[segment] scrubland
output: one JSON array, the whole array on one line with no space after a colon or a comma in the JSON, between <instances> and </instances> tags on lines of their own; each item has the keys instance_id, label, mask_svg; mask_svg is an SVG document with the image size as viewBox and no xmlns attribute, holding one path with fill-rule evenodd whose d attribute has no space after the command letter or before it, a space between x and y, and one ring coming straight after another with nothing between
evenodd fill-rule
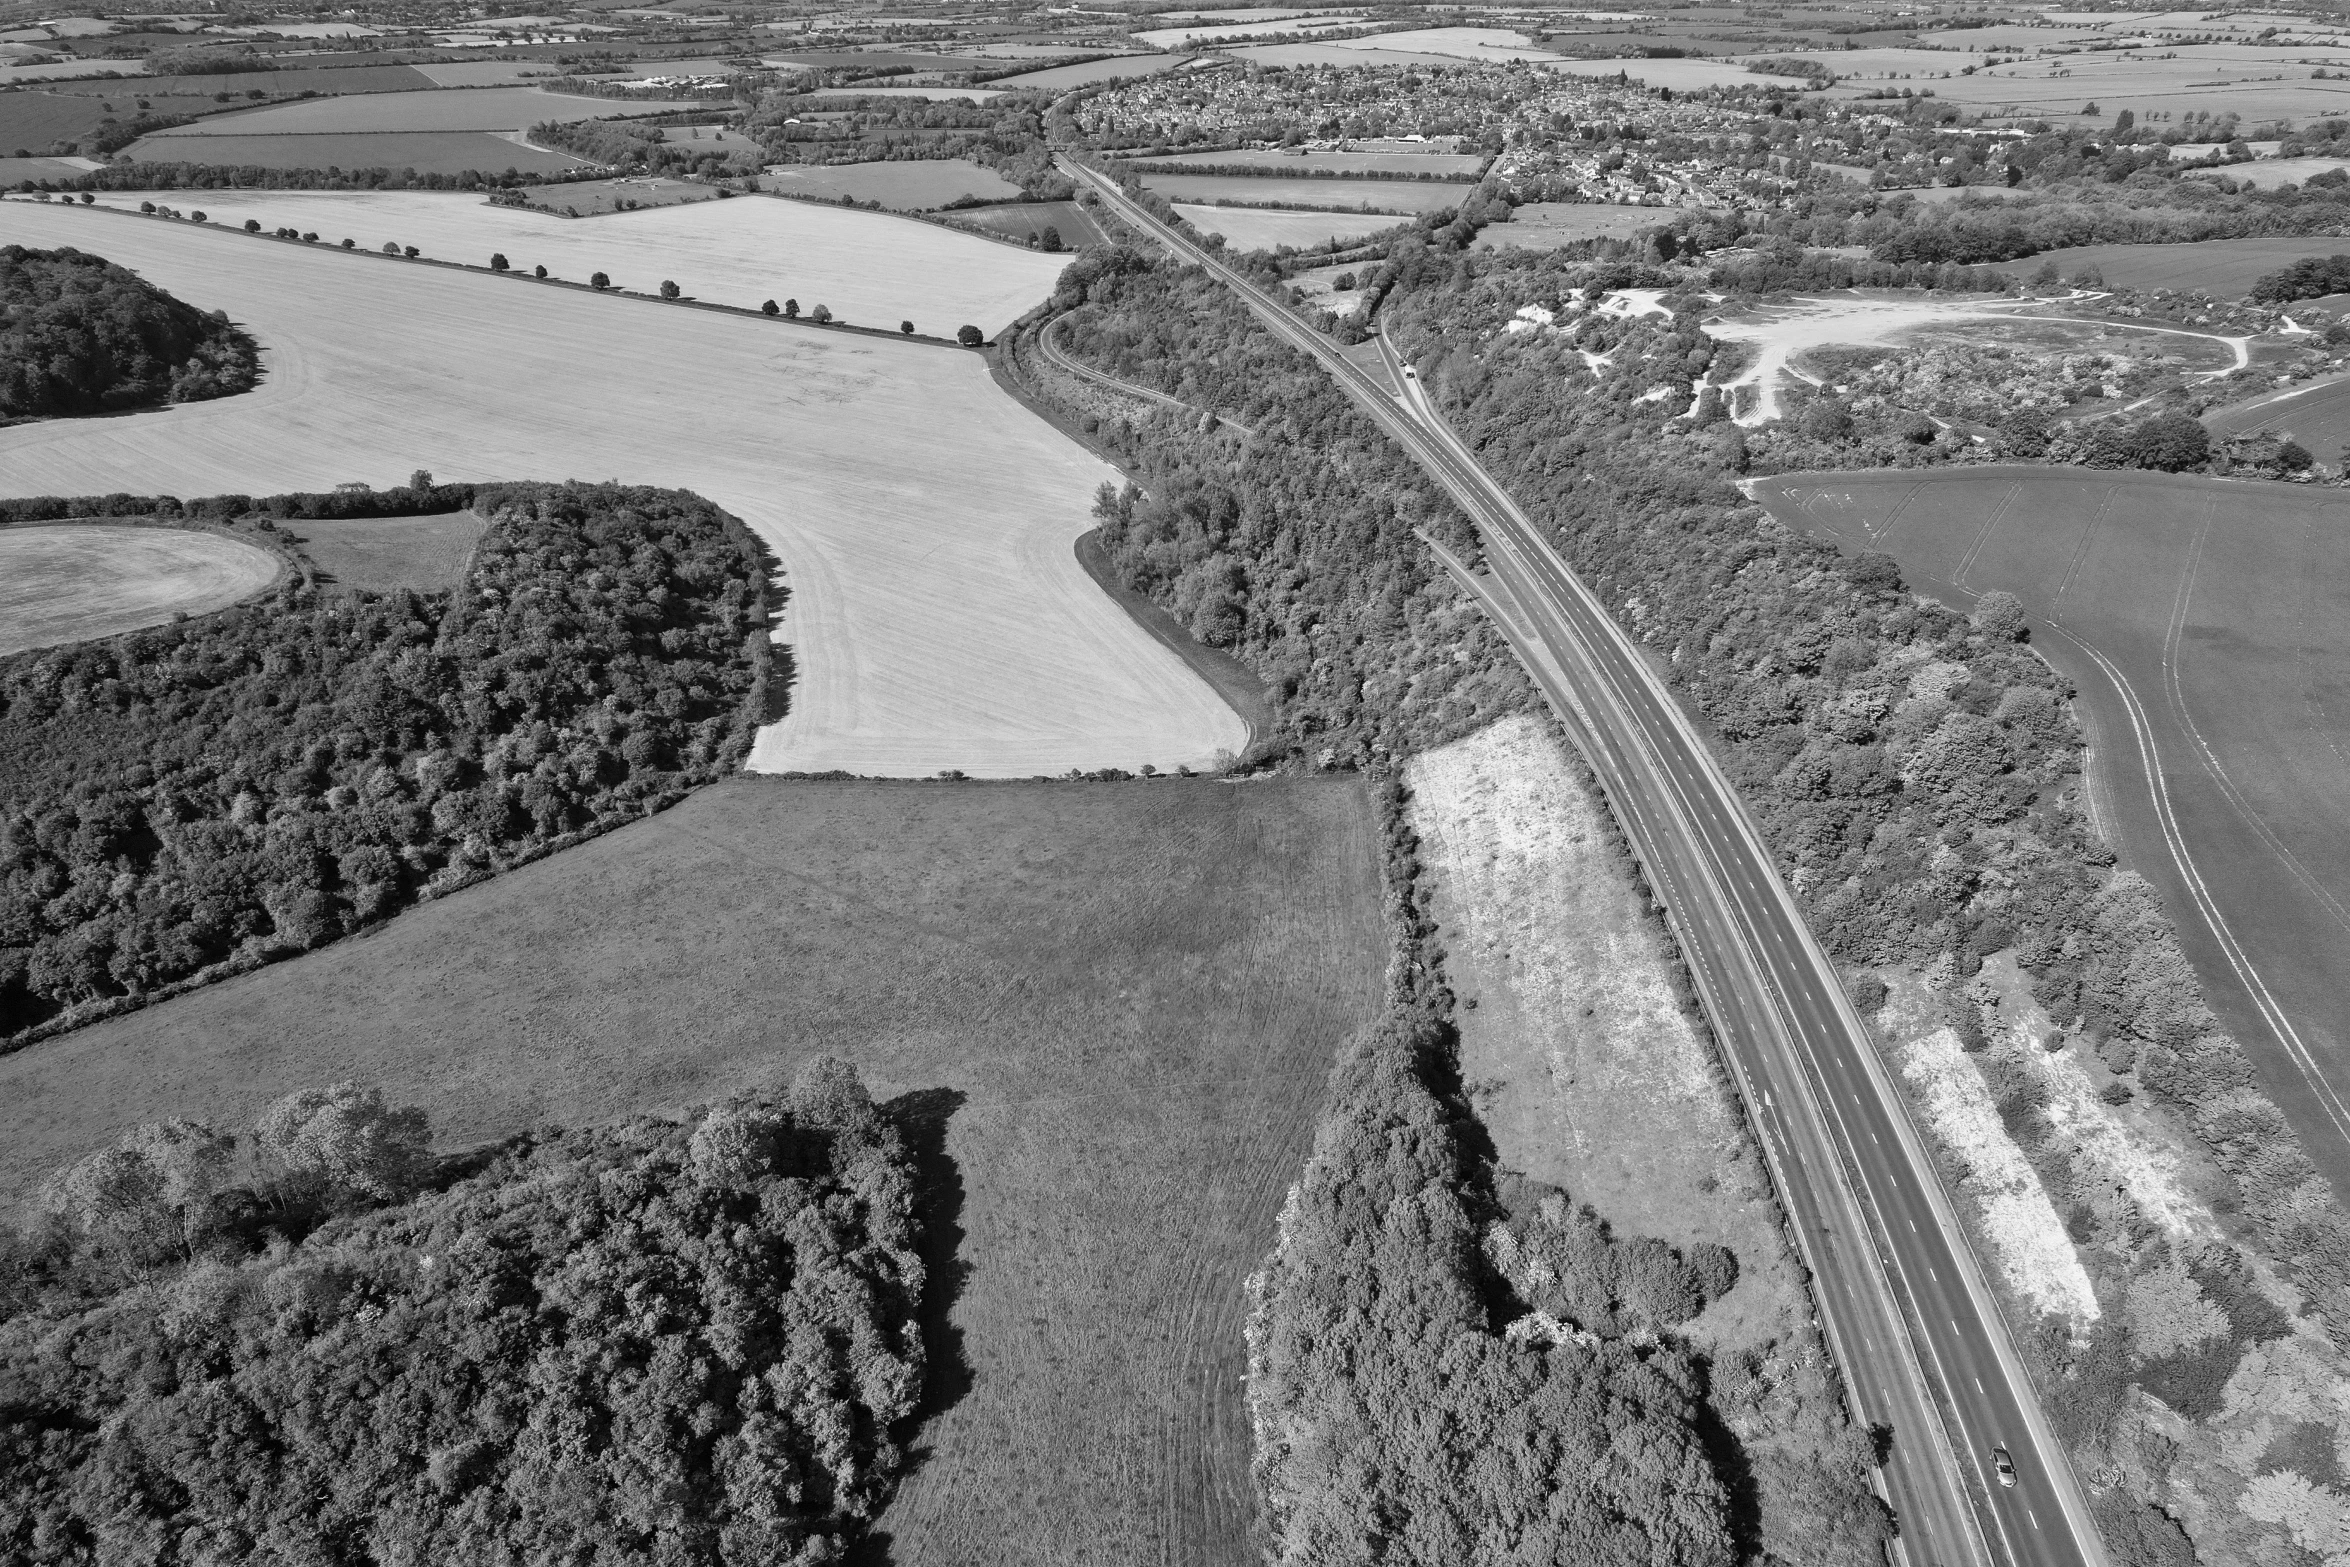
<instances>
[{"instance_id":1,"label":"scrubland","mask_svg":"<svg viewBox=\"0 0 2350 1567\"><path fill-rule=\"evenodd\" d=\"M19 203L5 208L12 230L40 243L98 249L172 290L226 309L265 345L266 381L253 393L140 418L27 425L0 431L0 470L11 493L255 493L401 481L419 465L444 478L609 477L696 490L759 530L784 564L790 600L782 631L797 669L788 715L760 738L754 767L925 775L944 768L1023 776L1082 767L1200 764L1246 743L1243 721L1094 587L1073 556L1094 489L1116 474L994 388L979 354L882 341L317 250L186 225ZM847 279L863 258L821 251L826 277ZM758 205L863 224L885 221L777 202ZM1038 260L955 235L937 236L1021 263Z\"/></svg>"}]
</instances>

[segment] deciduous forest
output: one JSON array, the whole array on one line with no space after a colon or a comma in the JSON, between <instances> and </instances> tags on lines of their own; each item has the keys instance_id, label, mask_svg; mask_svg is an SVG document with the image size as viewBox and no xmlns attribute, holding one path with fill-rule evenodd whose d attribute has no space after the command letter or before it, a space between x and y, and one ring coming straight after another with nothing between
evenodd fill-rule
<instances>
[{"instance_id":1,"label":"deciduous forest","mask_svg":"<svg viewBox=\"0 0 2350 1567\"><path fill-rule=\"evenodd\" d=\"M0 245L0 422L39 417L101 413L226 396L250 388L259 377L258 345L220 313L207 314L104 259L70 249L47 251Z\"/></svg>"},{"instance_id":2,"label":"deciduous forest","mask_svg":"<svg viewBox=\"0 0 2350 1567\"><path fill-rule=\"evenodd\" d=\"M55 1175L26 1230L0 1239L0 1554L10 1561L302 1561L326 1564L546 1560L798 1567L839 1560L886 1498L904 1459L891 1428L914 1411L924 1379L917 1186L906 1146L847 1065L819 1059L782 1092L739 1099L681 1124L646 1117L603 1128L535 1133L471 1160L432 1161L424 1115L349 1085L289 1096L240 1137L185 1121L145 1126Z\"/></svg>"},{"instance_id":3,"label":"deciduous forest","mask_svg":"<svg viewBox=\"0 0 2350 1567\"><path fill-rule=\"evenodd\" d=\"M486 489L473 499L490 523L455 594L374 594L329 588L296 573L269 600L128 636L0 658L0 1040L168 992L174 986L322 944L436 892L646 814L733 768L746 752L767 704L768 577L762 549L740 523L694 495L609 484ZM196 511L287 515L351 510L336 496L193 504Z\"/></svg>"}]
</instances>

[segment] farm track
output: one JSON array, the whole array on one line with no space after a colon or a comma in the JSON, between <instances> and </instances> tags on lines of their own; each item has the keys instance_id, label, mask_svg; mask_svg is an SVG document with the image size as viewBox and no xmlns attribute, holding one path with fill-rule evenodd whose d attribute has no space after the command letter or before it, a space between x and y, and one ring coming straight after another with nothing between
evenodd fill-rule
<instances>
[{"instance_id":1,"label":"farm track","mask_svg":"<svg viewBox=\"0 0 2350 1567\"><path fill-rule=\"evenodd\" d=\"M1904 1553L1913 1567L1990 1561L2032 1567L2103 1563L2103 1549L2067 1457L2056 1441L1931 1160L1838 974L1809 932L1735 791L1641 653L1437 413L1413 374L1390 360L1388 378L1375 377L1208 252L1159 222L1095 170L1066 157L1061 163L1137 231L1228 285L1274 334L1320 361L1353 401L1444 487L1478 527L1490 576L1446 563L1490 612L1591 762L1673 926L1780 1188L1858 1418L1895 1426L1893 1457L1882 1474L1902 1521ZM2012 1449L2020 1475L2012 1490L1989 1483L1991 1446Z\"/></svg>"},{"instance_id":2,"label":"farm track","mask_svg":"<svg viewBox=\"0 0 2350 1567\"><path fill-rule=\"evenodd\" d=\"M2042 652L2077 685L2099 743L2087 788L2099 827L2180 913L2180 936L2223 1021L2243 1046L2320 1169L2350 1198L2350 1006L2342 999L2340 954L2350 937L2350 717L2334 694L2350 671L2350 618L2335 607L2345 503L2331 491L2291 486L2020 467L1930 475L1809 474L1762 481L1755 493L1790 525L1833 536L1858 532L1899 559L1911 581L1959 602L1996 587L2017 593L2046 640ZM1974 517L2013 506L2033 525L1993 536Z\"/></svg>"}]
</instances>

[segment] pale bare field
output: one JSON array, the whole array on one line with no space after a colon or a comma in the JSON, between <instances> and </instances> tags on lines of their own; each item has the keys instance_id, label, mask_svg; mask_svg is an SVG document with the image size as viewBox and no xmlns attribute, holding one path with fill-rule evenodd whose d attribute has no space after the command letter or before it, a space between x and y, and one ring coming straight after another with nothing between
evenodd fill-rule
<instances>
[{"instance_id":1,"label":"pale bare field","mask_svg":"<svg viewBox=\"0 0 2350 1567\"><path fill-rule=\"evenodd\" d=\"M177 613L198 614L228 606L262 589L278 575L279 560L251 544L207 532L129 526L61 525L0 528L0 655L127 632L167 621Z\"/></svg>"},{"instance_id":2,"label":"pale bare field","mask_svg":"<svg viewBox=\"0 0 2350 1567\"><path fill-rule=\"evenodd\" d=\"M1332 239L1352 239L1394 227L1410 220L1391 213L1303 212L1177 204L1174 210L1203 234L1221 233L1233 251L1268 249L1284 244L1300 247L1318 246Z\"/></svg>"},{"instance_id":3,"label":"pale bare field","mask_svg":"<svg viewBox=\"0 0 2350 1567\"><path fill-rule=\"evenodd\" d=\"M1601 804L1571 770L1564 747L1540 720L1520 714L1411 761L1406 774L1423 861L1434 869L1451 984L1475 1006L1459 1013L1461 1072L1495 1141L1502 1166L1557 1185L1628 1235L1656 1235L1678 1246L1713 1240L1738 1254L1741 1282L1692 1326L1694 1336L1718 1351L1792 1337L1809 1309L1779 1228L1778 1209L1707 1044L1677 1003L1668 976L1669 944L1648 914Z\"/></svg>"},{"instance_id":4,"label":"pale bare field","mask_svg":"<svg viewBox=\"0 0 2350 1567\"><path fill-rule=\"evenodd\" d=\"M370 252L387 242L418 247L426 258L483 266L500 253L521 273L543 264L559 279L583 284L601 270L616 288L649 294L674 279L687 297L755 309L769 299L796 298L805 311L823 303L843 322L894 329L905 318L930 335L950 337L966 322L992 335L1045 297L1070 258L1030 253L914 220L758 197L703 201L583 220L497 206L463 193L206 191L202 208L214 223L235 230L250 218L267 231L282 226L319 234L322 247L349 238ZM99 205L135 210L140 196L101 196ZM263 250L270 242L239 237L233 242Z\"/></svg>"},{"instance_id":5,"label":"pale bare field","mask_svg":"<svg viewBox=\"0 0 2350 1567\"><path fill-rule=\"evenodd\" d=\"M692 100L662 101L613 99L550 92L534 87L507 87L427 89L403 92L346 94L271 105L248 112L211 116L187 127L183 134L235 135L473 130L523 130L537 123L651 115L695 107Z\"/></svg>"},{"instance_id":6,"label":"pale bare field","mask_svg":"<svg viewBox=\"0 0 2350 1567\"><path fill-rule=\"evenodd\" d=\"M975 776L1019 776L1079 767L1199 764L1246 743L1243 721L1093 585L1073 556L1074 538L1091 527L1091 493L1117 474L999 392L978 353L850 335L259 240L217 229L14 201L0 208L0 232L34 246L74 245L127 265L175 295L225 310L264 345L265 382L254 393L124 418L36 423L0 430L0 488L17 495L125 490L194 496L397 483L422 466L442 479L577 478L692 488L745 519L780 556L792 598L782 632L799 662L789 715L760 736L753 767L917 776L957 767ZM868 258L839 247L820 258L836 277ZM834 222L900 227L880 215L837 213Z\"/></svg>"}]
</instances>

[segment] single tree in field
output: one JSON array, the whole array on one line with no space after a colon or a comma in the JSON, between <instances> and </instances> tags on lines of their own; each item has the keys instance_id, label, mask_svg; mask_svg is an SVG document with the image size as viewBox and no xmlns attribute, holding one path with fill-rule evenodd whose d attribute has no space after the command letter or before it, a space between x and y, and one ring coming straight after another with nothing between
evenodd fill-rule
<instances>
[{"instance_id":1,"label":"single tree in field","mask_svg":"<svg viewBox=\"0 0 2350 1567\"><path fill-rule=\"evenodd\" d=\"M801 309L796 299L786 299L783 304L782 309L783 316L788 319L795 319L801 314Z\"/></svg>"},{"instance_id":2,"label":"single tree in field","mask_svg":"<svg viewBox=\"0 0 2350 1567\"><path fill-rule=\"evenodd\" d=\"M820 323L828 323L833 319L832 314L826 306L820 303L811 311L811 320Z\"/></svg>"},{"instance_id":3,"label":"single tree in field","mask_svg":"<svg viewBox=\"0 0 2350 1567\"><path fill-rule=\"evenodd\" d=\"M85 191L80 194L80 203L86 206L94 204L94 194L88 191Z\"/></svg>"},{"instance_id":4,"label":"single tree in field","mask_svg":"<svg viewBox=\"0 0 2350 1567\"><path fill-rule=\"evenodd\" d=\"M777 301L768 298L763 304L761 308L763 314L770 316L775 316L779 314L779 307Z\"/></svg>"},{"instance_id":5,"label":"single tree in field","mask_svg":"<svg viewBox=\"0 0 2350 1567\"><path fill-rule=\"evenodd\" d=\"M984 334L977 326L966 324L958 329L957 339L963 346L976 348L984 343Z\"/></svg>"},{"instance_id":6,"label":"single tree in field","mask_svg":"<svg viewBox=\"0 0 2350 1567\"><path fill-rule=\"evenodd\" d=\"M413 471L408 482L409 491L420 496L429 492L434 486L434 478L430 471L420 468Z\"/></svg>"},{"instance_id":7,"label":"single tree in field","mask_svg":"<svg viewBox=\"0 0 2350 1567\"><path fill-rule=\"evenodd\" d=\"M672 280L663 280L659 287L660 297L666 300L674 300L680 297L681 291L678 284Z\"/></svg>"},{"instance_id":8,"label":"single tree in field","mask_svg":"<svg viewBox=\"0 0 2350 1567\"><path fill-rule=\"evenodd\" d=\"M244 231L248 233L259 233L261 226L258 220L248 219L243 224Z\"/></svg>"},{"instance_id":9,"label":"single tree in field","mask_svg":"<svg viewBox=\"0 0 2350 1567\"><path fill-rule=\"evenodd\" d=\"M404 248L404 256L408 259L417 259L420 255L420 251L418 247L410 245Z\"/></svg>"},{"instance_id":10,"label":"single tree in field","mask_svg":"<svg viewBox=\"0 0 2350 1567\"><path fill-rule=\"evenodd\" d=\"M306 231L300 237L304 243L316 243L319 236L315 231Z\"/></svg>"},{"instance_id":11,"label":"single tree in field","mask_svg":"<svg viewBox=\"0 0 2350 1567\"><path fill-rule=\"evenodd\" d=\"M510 269L508 259L503 253L493 253L489 263L490 269L496 272L502 273Z\"/></svg>"},{"instance_id":12,"label":"single tree in field","mask_svg":"<svg viewBox=\"0 0 2350 1567\"><path fill-rule=\"evenodd\" d=\"M346 237L341 242L341 248L348 250L355 249L355 242L352 238Z\"/></svg>"},{"instance_id":13,"label":"single tree in field","mask_svg":"<svg viewBox=\"0 0 2350 1567\"><path fill-rule=\"evenodd\" d=\"M611 286L608 275L600 270L592 274L590 281L591 287L599 291L607 289Z\"/></svg>"},{"instance_id":14,"label":"single tree in field","mask_svg":"<svg viewBox=\"0 0 2350 1567\"><path fill-rule=\"evenodd\" d=\"M914 323L910 320L902 320L900 326L901 333L905 335L912 335L915 331Z\"/></svg>"},{"instance_id":15,"label":"single tree in field","mask_svg":"<svg viewBox=\"0 0 2350 1567\"><path fill-rule=\"evenodd\" d=\"M382 247L382 253L388 256L396 257L400 255L400 246L395 242L385 242Z\"/></svg>"},{"instance_id":16,"label":"single tree in field","mask_svg":"<svg viewBox=\"0 0 2350 1567\"><path fill-rule=\"evenodd\" d=\"M1042 231L1040 237L1041 250L1048 253L1059 253L1064 249L1064 243L1057 227L1048 225Z\"/></svg>"},{"instance_id":17,"label":"single tree in field","mask_svg":"<svg viewBox=\"0 0 2350 1567\"><path fill-rule=\"evenodd\" d=\"M534 267L534 276L543 280L548 276L548 269L542 264Z\"/></svg>"}]
</instances>

